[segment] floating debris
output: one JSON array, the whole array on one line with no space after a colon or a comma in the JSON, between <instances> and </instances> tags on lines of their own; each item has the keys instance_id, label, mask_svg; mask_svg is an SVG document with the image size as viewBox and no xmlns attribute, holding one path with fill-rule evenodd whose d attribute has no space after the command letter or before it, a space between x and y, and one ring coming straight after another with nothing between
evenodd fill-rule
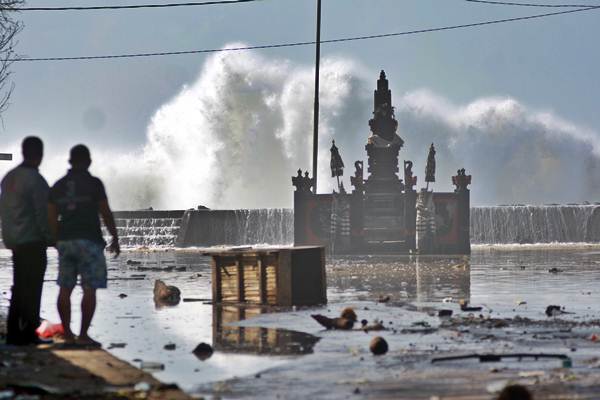
<instances>
[{"instance_id":1,"label":"floating debris","mask_svg":"<svg viewBox=\"0 0 600 400\"><path fill-rule=\"evenodd\" d=\"M380 296L378 300L379 303L386 303L390 301L391 299L392 298L388 295L386 296Z\"/></svg>"},{"instance_id":2,"label":"floating debris","mask_svg":"<svg viewBox=\"0 0 600 400\"><path fill-rule=\"evenodd\" d=\"M141 361L140 365L140 369L144 370L153 371L160 371L165 369L165 368L164 364L157 362L145 361Z\"/></svg>"},{"instance_id":3,"label":"floating debris","mask_svg":"<svg viewBox=\"0 0 600 400\"><path fill-rule=\"evenodd\" d=\"M192 352L197 358L203 361L211 357L213 353L213 348L208 344L203 342L199 344L196 347Z\"/></svg>"},{"instance_id":4,"label":"floating debris","mask_svg":"<svg viewBox=\"0 0 600 400\"><path fill-rule=\"evenodd\" d=\"M211 299L203 298L183 298L183 302L208 302L212 301Z\"/></svg>"},{"instance_id":5,"label":"floating debris","mask_svg":"<svg viewBox=\"0 0 600 400\"><path fill-rule=\"evenodd\" d=\"M572 312L568 312L563 309L565 308L558 305L548 305L545 311L545 314L549 317L553 317L558 315L567 314L575 314Z\"/></svg>"},{"instance_id":6,"label":"floating debris","mask_svg":"<svg viewBox=\"0 0 600 400\"><path fill-rule=\"evenodd\" d=\"M453 310L447 309L442 309L438 311L438 317L451 317L453 313Z\"/></svg>"},{"instance_id":7,"label":"floating debris","mask_svg":"<svg viewBox=\"0 0 600 400\"><path fill-rule=\"evenodd\" d=\"M531 394L528 389L521 385L515 384L513 385L509 385L504 388L500 393L497 400L533 400L533 396Z\"/></svg>"},{"instance_id":8,"label":"floating debris","mask_svg":"<svg viewBox=\"0 0 600 400\"><path fill-rule=\"evenodd\" d=\"M374 355L382 355L387 353L388 351L388 345L384 338L377 336L372 339L370 343L369 347L371 351Z\"/></svg>"},{"instance_id":9,"label":"floating debris","mask_svg":"<svg viewBox=\"0 0 600 400\"><path fill-rule=\"evenodd\" d=\"M323 315L318 314L314 314L310 316L320 324L327 329L347 330L351 330L354 326L355 320L344 318L338 317L340 318L330 318Z\"/></svg>"},{"instance_id":10,"label":"floating debris","mask_svg":"<svg viewBox=\"0 0 600 400\"><path fill-rule=\"evenodd\" d=\"M478 312L482 311L482 307L478 306L469 306L469 301L467 300L460 300L459 302L461 311L466 312Z\"/></svg>"},{"instance_id":11,"label":"floating debris","mask_svg":"<svg viewBox=\"0 0 600 400\"><path fill-rule=\"evenodd\" d=\"M177 287L173 286L167 285L161 280L156 280L154 287L154 301L157 306L172 306L176 305L180 302L181 298L181 292Z\"/></svg>"},{"instance_id":12,"label":"floating debris","mask_svg":"<svg viewBox=\"0 0 600 400\"><path fill-rule=\"evenodd\" d=\"M348 307L344 309L341 314L341 318L342 318L354 321L354 322L358 321L357 315L356 314L353 308L349 307Z\"/></svg>"}]
</instances>

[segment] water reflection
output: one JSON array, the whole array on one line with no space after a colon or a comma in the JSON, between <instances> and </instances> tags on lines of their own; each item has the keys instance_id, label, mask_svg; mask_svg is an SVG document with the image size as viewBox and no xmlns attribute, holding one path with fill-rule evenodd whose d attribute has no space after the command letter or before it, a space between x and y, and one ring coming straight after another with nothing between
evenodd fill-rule
<instances>
[{"instance_id":1,"label":"water reflection","mask_svg":"<svg viewBox=\"0 0 600 400\"><path fill-rule=\"evenodd\" d=\"M342 300L347 297L359 298L371 300L390 295L393 300L405 299L416 300L422 302L436 302L448 297L470 300L471 275L470 262L469 257L441 257L429 256L397 257L349 257L331 260L331 267L328 271L328 288L335 291L330 298Z\"/></svg>"},{"instance_id":2,"label":"water reflection","mask_svg":"<svg viewBox=\"0 0 600 400\"><path fill-rule=\"evenodd\" d=\"M236 322L256 316L271 311L267 308L256 307L222 306L216 304L213 308L213 347L217 350L223 352L245 353L265 355L300 355L312 353L314 345L318 342L319 338L309 334L292 330L257 327L245 327L230 325Z\"/></svg>"}]
</instances>

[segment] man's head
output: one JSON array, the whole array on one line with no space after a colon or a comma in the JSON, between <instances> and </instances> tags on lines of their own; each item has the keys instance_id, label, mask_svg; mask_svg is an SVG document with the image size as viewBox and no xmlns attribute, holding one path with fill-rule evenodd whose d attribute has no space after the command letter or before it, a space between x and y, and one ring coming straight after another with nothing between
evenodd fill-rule
<instances>
[{"instance_id":1,"label":"man's head","mask_svg":"<svg viewBox=\"0 0 600 400\"><path fill-rule=\"evenodd\" d=\"M43 143L41 139L33 136L29 136L24 139L22 143L22 153L23 157L26 162L35 166L39 166L43 157Z\"/></svg>"},{"instance_id":2,"label":"man's head","mask_svg":"<svg viewBox=\"0 0 600 400\"><path fill-rule=\"evenodd\" d=\"M87 169L91 163L91 159L89 150L84 144L79 144L75 146L70 150L70 157L69 162L74 169Z\"/></svg>"}]
</instances>

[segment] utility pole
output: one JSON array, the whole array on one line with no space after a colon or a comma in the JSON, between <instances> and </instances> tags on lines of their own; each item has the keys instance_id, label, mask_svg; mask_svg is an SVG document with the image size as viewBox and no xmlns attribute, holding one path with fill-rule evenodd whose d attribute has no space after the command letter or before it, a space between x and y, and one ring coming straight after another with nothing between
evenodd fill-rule
<instances>
[{"instance_id":1,"label":"utility pole","mask_svg":"<svg viewBox=\"0 0 600 400\"><path fill-rule=\"evenodd\" d=\"M315 72L315 85L314 106L314 110L313 114L314 118L313 127L313 173L314 185L313 190L314 194L317 194L318 145L318 138L319 134L318 130L319 122L319 88L320 66L321 22L321 0L317 0L317 16L316 39L316 49Z\"/></svg>"}]
</instances>

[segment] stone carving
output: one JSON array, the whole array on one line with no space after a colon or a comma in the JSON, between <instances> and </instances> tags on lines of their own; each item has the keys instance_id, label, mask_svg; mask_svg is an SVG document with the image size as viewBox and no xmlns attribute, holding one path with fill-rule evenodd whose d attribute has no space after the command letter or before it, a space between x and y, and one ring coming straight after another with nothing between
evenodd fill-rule
<instances>
[{"instance_id":1,"label":"stone carving","mask_svg":"<svg viewBox=\"0 0 600 400\"><path fill-rule=\"evenodd\" d=\"M297 192L306 193L311 193L311 189L314 185L314 178L309 178L309 173L310 172L306 171L304 176L302 176L302 171L300 168L297 172L297 176L292 177L292 182L295 187Z\"/></svg>"},{"instance_id":2,"label":"stone carving","mask_svg":"<svg viewBox=\"0 0 600 400\"><path fill-rule=\"evenodd\" d=\"M413 168L413 162L411 161L406 161L405 159L404 164L404 179L405 191L414 191L413 187L417 185L417 177L413 175L412 166Z\"/></svg>"},{"instance_id":3,"label":"stone carving","mask_svg":"<svg viewBox=\"0 0 600 400\"><path fill-rule=\"evenodd\" d=\"M352 186L354 186L355 190L353 191L362 193L364 189L364 181L363 162L361 161L357 161L354 163L355 169L355 171L354 176L350 177L350 181Z\"/></svg>"},{"instance_id":4,"label":"stone carving","mask_svg":"<svg viewBox=\"0 0 600 400\"><path fill-rule=\"evenodd\" d=\"M464 168L457 170L457 175L452 177L452 182L456 187L455 192L458 192L468 190L467 186L471 184L471 175L466 175L465 170Z\"/></svg>"}]
</instances>

